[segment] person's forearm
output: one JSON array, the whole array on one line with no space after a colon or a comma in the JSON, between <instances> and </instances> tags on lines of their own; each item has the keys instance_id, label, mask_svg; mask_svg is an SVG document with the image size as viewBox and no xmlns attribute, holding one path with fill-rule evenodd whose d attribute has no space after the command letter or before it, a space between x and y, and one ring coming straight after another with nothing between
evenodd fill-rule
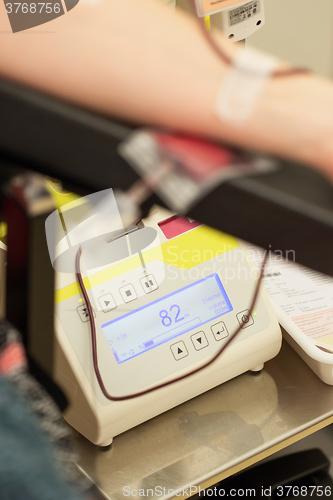
<instances>
[{"instance_id":1,"label":"person's forearm","mask_svg":"<svg viewBox=\"0 0 333 500\"><path fill-rule=\"evenodd\" d=\"M324 168L330 168L332 154L326 144L333 130L333 87L330 83L311 76L298 76L268 81L252 117L239 127L222 120L215 114L215 102L226 72L230 70L215 54L204 39L195 22L185 14L177 13L156 0L104 0L93 6L79 3L75 9L44 27L45 34L29 32L6 36L6 41L0 45L0 74L7 77L98 111L141 123L163 126L217 138L249 148L267 151ZM237 49L220 34L214 33L219 42L231 56Z\"/></svg>"},{"instance_id":2,"label":"person's forearm","mask_svg":"<svg viewBox=\"0 0 333 500\"><path fill-rule=\"evenodd\" d=\"M29 32L6 37L6 47L0 43L0 73L93 108L132 120L180 127L201 132L218 134L211 122L213 114L213 106L225 69L202 37L195 24L184 14L178 13L158 0L105 0L97 3L95 7L81 3L68 14L42 27L45 31L53 29L54 33L34 35Z\"/></svg>"}]
</instances>

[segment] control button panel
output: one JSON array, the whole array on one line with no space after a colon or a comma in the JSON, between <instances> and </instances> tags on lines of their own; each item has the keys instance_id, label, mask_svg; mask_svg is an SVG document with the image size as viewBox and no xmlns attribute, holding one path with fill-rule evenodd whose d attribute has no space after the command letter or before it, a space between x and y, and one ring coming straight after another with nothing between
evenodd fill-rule
<instances>
[{"instance_id":1,"label":"control button panel","mask_svg":"<svg viewBox=\"0 0 333 500\"><path fill-rule=\"evenodd\" d=\"M153 275L151 274L141 279L140 282L143 288L143 289L147 294L158 289L158 286L156 281Z\"/></svg>"},{"instance_id":2,"label":"control button panel","mask_svg":"<svg viewBox=\"0 0 333 500\"><path fill-rule=\"evenodd\" d=\"M213 334L216 341L218 341L224 338L228 337L229 334L224 322L221 321L211 326L211 330Z\"/></svg>"},{"instance_id":3,"label":"control button panel","mask_svg":"<svg viewBox=\"0 0 333 500\"><path fill-rule=\"evenodd\" d=\"M88 308L87 307L85 304L82 304L76 309L80 318L82 322L88 322L89 320ZM94 310L93 313L94 317L96 316Z\"/></svg>"},{"instance_id":4,"label":"control button panel","mask_svg":"<svg viewBox=\"0 0 333 500\"><path fill-rule=\"evenodd\" d=\"M98 299L99 301L99 303L102 309L105 313L110 311L116 308L117 307L112 295L109 293L102 296Z\"/></svg>"},{"instance_id":5,"label":"control button panel","mask_svg":"<svg viewBox=\"0 0 333 500\"><path fill-rule=\"evenodd\" d=\"M191 340L193 344L194 347L197 351L202 349L208 346L208 341L203 331L199 331L201 332L196 333L191 336Z\"/></svg>"},{"instance_id":6,"label":"control button panel","mask_svg":"<svg viewBox=\"0 0 333 500\"><path fill-rule=\"evenodd\" d=\"M179 360L187 356L188 354L188 352L185 345L183 341L180 341L170 346L171 352L172 350L173 355L176 360Z\"/></svg>"},{"instance_id":7,"label":"control button panel","mask_svg":"<svg viewBox=\"0 0 333 500\"><path fill-rule=\"evenodd\" d=\"M132 284L127 284L129 285L126 285L119 290L122 297L125 303L126 303L130 302L134 300L138 297L136 292Z\"/></svg>"},{"instance_id":8,"label":"control button panel","mask_svg":"<svg viewBox=\"0 0 333 500\"><path fill-rule=\"evenodd\" d=\"M239 323L242 327L242 329L246 328L254 324L254 322L253 318L248 309L244 310L237 314L237 318Z\"/></svg>"}]
</instances>

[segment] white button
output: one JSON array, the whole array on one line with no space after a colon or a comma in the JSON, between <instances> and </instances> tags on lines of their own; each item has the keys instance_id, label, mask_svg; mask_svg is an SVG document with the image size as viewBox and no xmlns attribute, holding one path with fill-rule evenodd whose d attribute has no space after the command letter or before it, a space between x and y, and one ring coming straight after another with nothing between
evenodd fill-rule
<instances>
[{"instance_id":1,"label":"white button","mask_svg":"<svg viewBox=\"0 0 333 500\"><path fill-rule=\"evenodd\" d=\"M134 288L132 284L129 284L123 287L119 290L121 294L123 299L125 303L135 300L137 297L137 295Z\"/></svg>"},{"instance_id":2,"label":"white button","mask_svg":"<svg viewBox=\"0 0 333 500\"><path fill-rule=\"evenodd\" d=\"M201 331L197 333L192 335L191 338L193 344L195 349L198 350L200 350L208 346L208 341L203 331Z\"/></svg>"},{"instance_id":3,"label":"white button","mask_svg":"<svg viewBox=\"0 0 333 500\"><path fill-rule=\"evenodd\" d=\"M248 327L254 324L254 322L249 310L247 309L237 314L237 318L239 323L242 328L243 329Z\"/></svg>"},{"instance_id":4,"label":"white button","mask_svg":"<svg viewBox=\"0 0 333 500\"><path fill-rule=\"evenodd\" d=\"M223 322L220 322L216 324L212 326L211 325L211 330L214 336L215 340L219 341L220 340L227 337L229 334L225 325Z\"/></svg>"},{"instance_id":5,"label":"white button","mask_svg":"<svg viewBox=\"0 0 333 500\"><path fill-rule=\"evenodd\" d=\"M82 322L88 322L89 320L88 308L87 308L85 304L83 304L78 307L77 306L77 311ZM93 314L94 318L96 316L94 311L93 310Z\"/></svg>"},{"instance_id":6,"label":"white button","mask_svg":"<svg viewBox=\"0 0 333 500\"><path fill-rule=\"evenodd\" d=\"M149 275L141 279L140 278L140 282L145 292L145 293L149 293L158 289L158 286L155 279L153 275Z\"/></svg>"},{"instance_id":7,"label":"white button","mask_svg":"<svg viewBox=\"0 0 333 500\"><path fill-rule=\"evenodd\" d=\"M104 295L98 299L99 301L99 303L103 311L106 312L110 311L116 308L117 307L112 295L110 293Z\"/></svg>"},{"instance_id":8,"label":"white button","mask_svg":"<svg viewBox=\"0 0 333 500\"><path fill-rule=\"evenodd\" d=\"M179 360L187 356L188 354L188 352L185 345L183 341L180 341L170 346L172 352L175 359L178 360Z\"/></svg>"}]
</instances>

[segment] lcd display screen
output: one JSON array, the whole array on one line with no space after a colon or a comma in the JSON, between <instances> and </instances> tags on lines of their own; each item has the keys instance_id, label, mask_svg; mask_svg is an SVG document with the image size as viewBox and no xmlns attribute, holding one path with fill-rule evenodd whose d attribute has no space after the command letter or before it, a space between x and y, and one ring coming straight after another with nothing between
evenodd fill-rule
<instances>
[{"instance_id":1,"label":"lcd display screen","mask_svg":"<svg viewBox=\"0 0 333 500\"><path fill-rule=\"evenodd\" d=\"M233 310L232 306L218 275L215 273L209 276L126 314L103 325L102 329L118 364L128 360L194 329L199 329L202 325L215 319Z\"/></svg>"}]
</instances>

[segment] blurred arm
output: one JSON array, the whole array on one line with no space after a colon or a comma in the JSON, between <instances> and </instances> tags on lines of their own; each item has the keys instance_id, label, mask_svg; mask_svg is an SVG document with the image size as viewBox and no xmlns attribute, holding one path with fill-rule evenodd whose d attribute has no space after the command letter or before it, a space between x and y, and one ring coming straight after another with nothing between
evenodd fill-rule
<instances>
[{"instance_id":1,"label":"blurred arm","mask_svg":"<svg viewBox=\"0 0 333 500\"><path fill-rule=\"evenodd\" d=\"M124 119L145 124L154 124L217 138L244 147L273 153L315 166L333 175L333 83L314 76L299 76L268 80L251 120L240 126L222 121L216 115L214 109L217 95L226 73L230 68L226 67L207 44L193 19L181 12L174 13L173 9L156 0L101 0L94 3L81 2L66 15L40 27L13 35L9 32L10 28L3 3L0 4L0 74L6 77L83 106ZM219 33L213 33L219 43L232 57L238 49Z\"/></svg>"}]
</instances>

